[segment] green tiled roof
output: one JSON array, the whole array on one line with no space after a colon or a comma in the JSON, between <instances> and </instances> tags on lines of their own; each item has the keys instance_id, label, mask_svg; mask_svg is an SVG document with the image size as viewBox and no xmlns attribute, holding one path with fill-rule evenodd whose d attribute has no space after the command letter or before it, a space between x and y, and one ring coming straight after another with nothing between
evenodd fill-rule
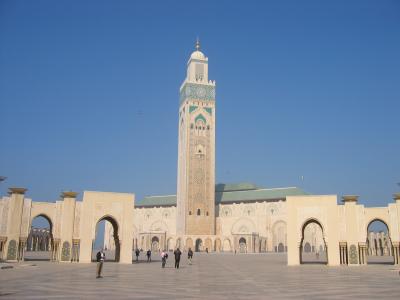
<instances>
[{"instance_id":1,"label":"green tiled roof","mask_svg":"<svg viewBox=\"0 0 400 300\"><path fill-rule=\"evenodd\" d=\"M138 207L143 207L164 206L175 206L177 201L176 195L163 195L161 196L147 196L142 199L135 202L135 206Z\"/></svg>"},{"instance_id":2,"label":"green tiled roof","mask_svg":"<svg viewBox=\"0 0 400 300\"><path fill-rule=\"evenodd\" d=\"M223 184L225 183L216 184L215 191L217 192L234 191L253 190L259 189L261 188L252 183L241 182L243 183L233 184Z\"/></svg>"},{"instance_id":3,"label":"green tiled roof","mask_svg":"<svg viewBox=\"0 0 400 300\"><path fill-rule=\"evenodd\" d=\"M215 197L216 203L228 203L237 202L252 201L265 200L284 199L288 196L299 195L303 195L307 194L302 190L298 188L294 187L289 187L287 188L260 189L250 190L236 191L216 192Z\"/></svg>"},{"instance_id":4,"label":"green tiled roof","mask_svg":"<svg viewBox=\"0 0 400 300\"><path fill-rule=\"evenodd\" d=\"M288 196L299 195L306 195L307 193L297 187L277 188L267 189L263 188L259 188L255 185L250 183L243 183L239 184L220 184L216 185L215 200L216 204L223 203L234 203L270 200L284 199ZM148 196L136 202L134 206L138 207L170 206L175 206L177 201L176 199L176 195L167 195L163 196Z\"/></svg>"}]
</instances>

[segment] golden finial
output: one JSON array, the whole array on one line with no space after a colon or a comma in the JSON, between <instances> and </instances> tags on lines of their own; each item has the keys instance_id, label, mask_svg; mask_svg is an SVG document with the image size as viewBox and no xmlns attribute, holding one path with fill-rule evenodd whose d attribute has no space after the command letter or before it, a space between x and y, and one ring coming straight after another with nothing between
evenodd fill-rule
<instances>
[{"instance_id":1,"label":"golden finial","mask_svg":"<svg viewBox=\"0 0 400 300\"><path fill-rule=\"evenodd\" d=\"M196 42L196 46L195 44L196 51L199 51L200 49L200 44L199 37L197 37Z\"/></svg>"}]
</instances>

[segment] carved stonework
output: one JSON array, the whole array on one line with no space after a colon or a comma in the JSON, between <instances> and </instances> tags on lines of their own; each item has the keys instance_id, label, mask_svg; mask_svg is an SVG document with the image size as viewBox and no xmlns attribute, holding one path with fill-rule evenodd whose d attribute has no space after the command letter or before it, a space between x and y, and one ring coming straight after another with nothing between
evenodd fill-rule
<instances>
[{"instance_id":1,"label":"carved stonework","mask_svg":"<svg viewBox=\"0 0 400 300\"><path fill-rule=\"evenodd\" d=\"M15 240L12 240L9 242L7 256L7 260L16 260L17 258L17 245Z\"/></svg>"},{"instance_id":2,"label":"carved stonework","mask_svg":"<svg viewBox=\"0 0 400 300\"><path fill-rule=\"evenodd\" d=\"M182 88L180 96L180 100L181 102L186 100L187 99L203 100L208 101L214 101L215 99L215 86L205 85L200 84L186 83L184 87Z\"/></svg>"},{"instance_id":3,"label":"carved stonework","mask_svg":"<svg viewBox=\"0 0 400 300\"><path fill-rule=\"evenodd\" d=\"M23 212L21 222L22 220L21 227L21 234L28 236L30 230L29 225L30 221L30 217L32 201L31 199L26 199L25 197L23 207Z\"/></svg>"},{"instance_id":4,"label":"carved stonework","mask_svg":"<svg viewBox=\"0 0 400 300\"><path fill-rule=\"evenodd\" d=\"M349 251L350 249L349 254L349 259L350 257L349 263L352 264L358 264L358 259L357 246L355 245L351 245Z\"/></svg>"},{"instance_id":5,"label":"carved stonework","mask_svg":"<svg viewBox=\"0 0 400 300\"><path fill-rule=\"evenodd\" d=\"M60 233L62 210L62 203L61 201L57 201L56 204L56 214L54 227L53 234L54 232L54 237L58 238L60 237Z\"/></svg>"},{"instance_id":6,"label":"carved stonework","mask_svg":"<svg viewBox=\"0 0 400 300\"><path fill-rule=\"evenodd\" d=\"M80 233L80 222L81 206L81 202L77 202L75 208L75 213L74 230L74 237L79 237Z\"/></svg>"},{"instance_id":7,"label":"carved stonework","mask_svg":"<svg viewBox=\"0 0 400 300\"><path fill-rule=\"evenodd\" d=\"M69 242L65 241L63 244L61 256L61 261L69 261L70 259L70 246Z\"/></svg>"},{"instance_id":8,"label":"carved stonework","mask_svg":"<svg viewBox=\"0 0 400 300\"><path fill-rule=\"evenodd\" d=\"M6 235L7 228L8 212L9 206L9 202L7 199L4 203L2 213L0 209L0 235Z\"/></svg>"}]
</instances>

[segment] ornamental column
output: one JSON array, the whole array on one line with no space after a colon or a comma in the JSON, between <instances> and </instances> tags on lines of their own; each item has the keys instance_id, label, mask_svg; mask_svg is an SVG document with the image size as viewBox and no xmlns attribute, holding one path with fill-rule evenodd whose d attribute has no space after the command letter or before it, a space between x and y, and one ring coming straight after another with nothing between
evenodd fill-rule
<instances>
[{"instance_id":1,"label":"ornamental column","mask_svg":"<svg viewBox=\"0 0 400 300\"><path fill-rule=\"evenodd\" d=\"M60 243L59 252L61 249L61 261L66 262L71 262L71 252L73 241L73 236L75 216L76 197L78 193L70 191L65 191L61 193L61 197L63 200L62 207L61 222Z\"/></svg>"},{"instance_id":2,"label":"ornamental column","mask_svg":"<svg viewBox=\"0 0 400 300\"><path fill-rule=\"evenodd\" d=\"M21 246L20 240L21 236L21 229L23 212L24 204L24 195L27 190L28 189L22 188L13 187L9 189L10 199L7 220L6 234L7 240L5 246L5 253L6 251L5 259L11 261L17 261L21 256L19 247Z\"/></svg>"},{"instance_id":3,"label":"ornamental column","mask_svg":"<svg viewBox=\"0 0 400 300\"><path fill-rule=\"evenodd\" d=\"M395 265L399 265L400 263L400 241L392 241L393 250L394 262ZM396 193L392 196L395 201L397 208L397 215L400 216L400 193ZM399 231L400 229L400 220L398 220L398 221Z\"/></svg>"},{"instance_id":4,"label":"ornamental column","mask_svg":"<svg viewBox=\"0 0 400 300\"><path fill-rule=\"evenodd\" d=\"M345 195L341 198L344 203L344 214L346 225L346 240L341 242L347 242L348 252L348 265L358 265L366 263L365 256L366 242L359 242L359 234L358 230L360 227L358 222L357 213L357 204L359 196L357 195Z\"/></svg>"}]
</instances>

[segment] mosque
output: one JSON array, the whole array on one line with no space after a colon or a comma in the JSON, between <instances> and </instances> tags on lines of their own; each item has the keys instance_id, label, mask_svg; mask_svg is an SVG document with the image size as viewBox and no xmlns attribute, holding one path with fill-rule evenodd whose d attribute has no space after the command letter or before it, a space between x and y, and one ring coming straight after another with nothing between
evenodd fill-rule
<instances>
[{"instance_id":1,"label":"mosque","mask_svg":"<svg viewBox=\"0 0 400 300\"><path fill-rule=\"evenodd\" d=\"M137 249L159 251L165 249L171 250L179 247L185 251L191 247L194 251L239 253L286 252L288 265L302 264L310 253L314 253L329 265L361 265L367 263L367 256L371 253L385 253L391 256L394 264L399 264L400 254L400 194L394 194L394 202L385 207L368 208L358 203L358 196L348 195L342 197L343 204L338 204L338 195L311 195L297 187L267 188L252 183L216 184L215 175L216 83L208 77L208 59L200 50L200 44L197 40L196 46L187 63L186 77L180 87L177 183L177 195L148 196L136 202L134 194L90 191L84 191L83 201L76 201L76 192L62 192L61 199L53 203L36 201L25 197L26 188L10 188L9 195L0 199L0 259L15 261L24 259L26 250L41 245L34 237L44 233L30 231L33 218L44 216L50 223L49 239L43 238L49 244L43 247L51 251L51 261L89 263L91 259L97 224L106 219L104 248L115 250L115 260L122 263L132 263L132 250ZM376 219L384 223L388 230L387 235L368 235L368 228Z\"/></svg>"},{"instance_id":2,"label":"mosque","mask_svg":"<svg viewBox=\"0 0 400 300\"><path fill-rule=\"evenodd\" d=\"M156 251L160 249L191 248L196 251L232 251L247 252L286 251L286 196L307 194L300 189L295 187L268 189L250 183L228 184L215 184L215 167L216 83L208 77L208 59L200 50L200 43L197 41L195 50L188 59L186 76L180 88L178 159L177 195L149 196L135 203L134 218L134 247ZM112 236L113 226L107 222L104 248L115 249ZM317 240L309 231L307 235L310 246L314 241L313 249L322 246L322 236Z\"/></svg>"}]
</instances>

